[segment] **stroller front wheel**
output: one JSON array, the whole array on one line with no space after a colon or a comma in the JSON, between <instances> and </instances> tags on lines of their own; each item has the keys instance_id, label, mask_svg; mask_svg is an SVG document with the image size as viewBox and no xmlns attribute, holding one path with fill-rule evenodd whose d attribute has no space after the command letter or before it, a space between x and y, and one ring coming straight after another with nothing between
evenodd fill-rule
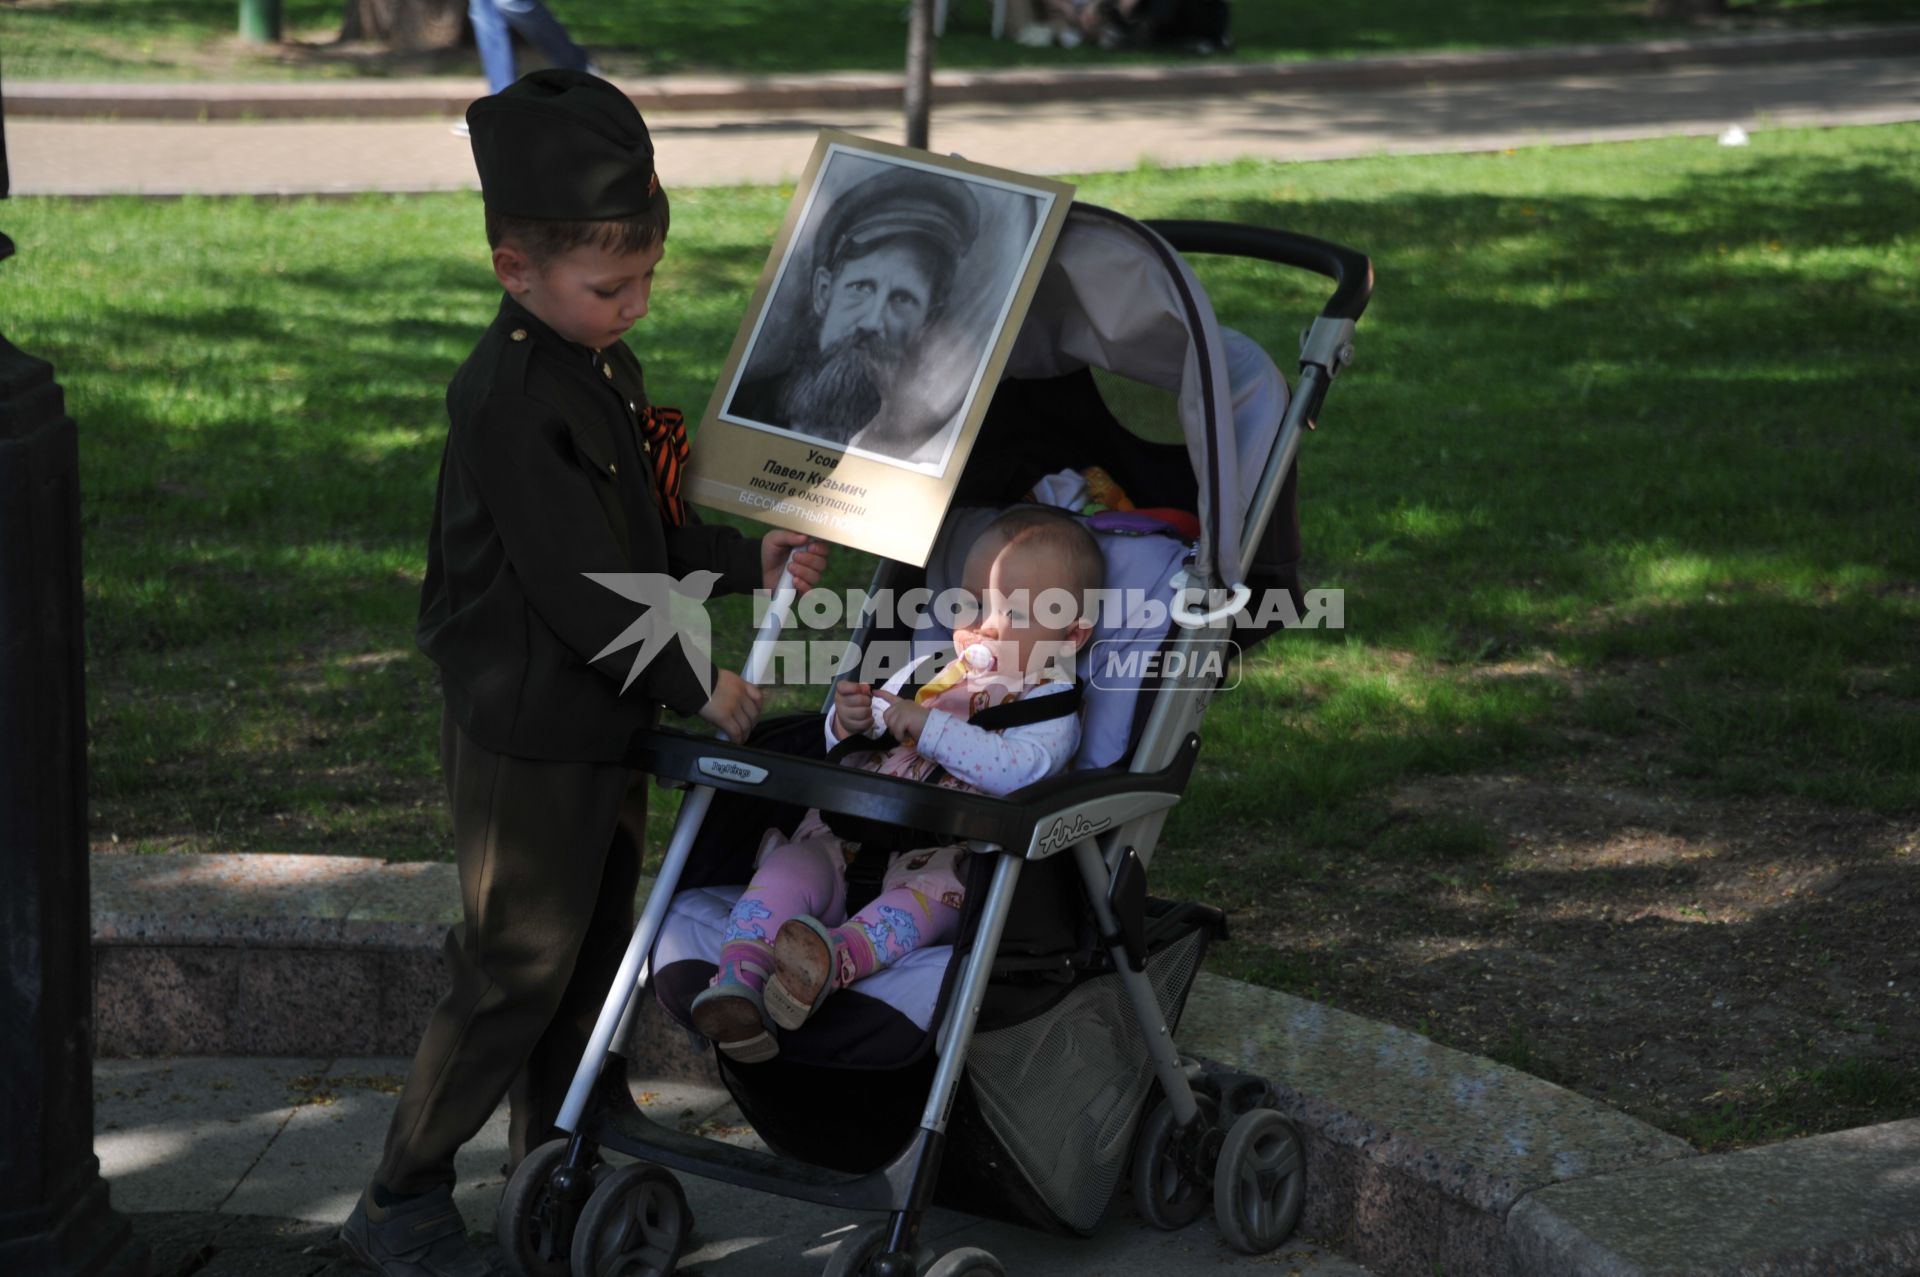
<instances>
[{"instance_id":1,"label":"stroller front wheel","mask_svg":"<svg viewBox=\"0 0 1920 1277\"><path fill-rule=\"evenodd\" d=\"M571 1244L571 1277L667 1277L692 1233L693 1218L680 1184L670 1172L646 1163L632 1163L607 1173L597 1184L581 1216Z\"/></svg>"},{"instance_id":2,"label":"stroller front wheel","mask_svg":"<svg viewBox=\"0 0 1920 1277\"><path fill-rule=\"evenodd\" d=\"M886 1251L890 1228L888 1220L880 1220L865 1225L847 1236L829 1255L822 1277L870 1277L870 1265ZM931 1251L922 1245L913 1257L910 1272L918 1273L930 1262Z\"/></svg>"},{"instance_id":3,"label":"stroller front wheel","mask_svg":"<svg viewBox=\"0 0 1920 1277\"><path fill-rule=\"evenodd\" d=\"M1304 1151L1294 1125L1275 1110L1261 1108L1245 1112L1230 1126L1220 1150L1214 1185L1216 1222L1231 1246L1245 1254L1261 1254L1276 1248L1294 1231L1304 1203Z\"/></svg>"},{"instance_id":4,"label":"stroller front wheel","mask_svg":"<svg viewBox=\"0 0 1920 1277\"><path fill-rule=\"evenodd\" d=\"M569 1277L568 1255L573 1223L591 1185L583 1185L577 1201L563 1202L557 1197L552 1184L554 1173L565 1160L569 1141L557 1138L531 1151L515 1169L502 1194L496 1217L496 1237L514 1277Z\"/></svg>"},{"instance_id":5,"label":"stroller front wheel","mask_svg":"<svg viewBox=\"0 0 1920 1277\"><path fill-rule=\"evenodd\" d=\"M1195 1173L1190 1152L1185 1146L1197 1132L1189 1132L1189 1141L1182 1141L1171 1104L1164 1099L1146 1116L1137 1135L1132 1172L1132 1187L1135 1206L1148 1223L1161 1230L1174 1231L1189 1225L1205 1211L1207 1204L1206 1186ZM1195 1123L1203 1129L1213 1128L1217 1109L1211 1097L1197 1092L1195 1096L1201 1111Z\"/></svg>"}]
</instances>

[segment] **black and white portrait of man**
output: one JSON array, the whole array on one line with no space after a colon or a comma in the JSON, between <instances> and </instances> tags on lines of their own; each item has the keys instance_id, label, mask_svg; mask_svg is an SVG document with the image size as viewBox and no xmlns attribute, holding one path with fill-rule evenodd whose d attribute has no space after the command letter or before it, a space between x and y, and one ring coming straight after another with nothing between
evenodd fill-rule
<instances>
[{"instance_id":1,"label":"black and white portrait of man","mask_svg":"<svg viewBox=\"0 0 1920 1277\"><path fill-rule=\"evenodd\" d=\"M798 435L855 453L931 472L942 468L1032 250L1046 197L1007 184L838 147L829 150L785 255L722 414L742 424Z\"/></svg>"}]
</instances>

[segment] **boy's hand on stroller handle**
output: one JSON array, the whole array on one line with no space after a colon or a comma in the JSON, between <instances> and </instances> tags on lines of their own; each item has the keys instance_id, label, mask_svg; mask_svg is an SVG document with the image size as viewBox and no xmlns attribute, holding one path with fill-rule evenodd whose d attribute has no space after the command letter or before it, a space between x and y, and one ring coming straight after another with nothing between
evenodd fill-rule
<instances>
[{"instance_id":1,"label":"boy's hand on stroller handle","mask_svg":"<svg viewBox=\"0 0 1920 1277\"><path fill-rule=\"evenodd\" d=\"M725 734L730 741L745 742L755 723L761 708L762 690L730 670L719 670L711 697L698 713L701 718Z\"/></svg>"},{"instance_id":2,"label":"boy's hand on stroller handle","mask_svg":"<svg viewBox=\"0 0 1920 1277\"><path fill-rule=\"evenodd\" d=\"M848 681L843 681L835 685L834 697L835 707L834 722L837 736L843 740L855 734L870 735L874 724L873 711L873 689L870 684Z\"/></svg>"},{"instance_id":3,"label":"boy's hand on stroller handle","mask_svg":"<svg viewBox=\"0 0 1920 1277\"><path fill-rule=\"evenodd\" d=\"M887 730L900 742L910 744L918 740L925 728L929 714L929 708L880 687L872 694L883 702L880 712Z\"/></svg>"},{"instance_id":4,"label":"boy's hand on stroller handle","mask_svg":"<svg viewBox=\"0 0 1920 1277\"><path fill-rule=\"evenodd\" d=\"M826 545L801 532L785 530L772 530L764 536L761 543L761 560L765 589L776 589L783 567L790 569L797 594L803 594L818 584L826 568L828 554Z\"/></svg>"}]
</instances>

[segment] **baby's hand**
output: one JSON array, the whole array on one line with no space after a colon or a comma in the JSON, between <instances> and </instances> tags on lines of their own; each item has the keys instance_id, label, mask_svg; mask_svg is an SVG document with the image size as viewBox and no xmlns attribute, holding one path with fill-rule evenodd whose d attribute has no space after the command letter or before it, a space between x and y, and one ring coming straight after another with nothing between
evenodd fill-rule
<instances>
[{"instance_id":1,"label":"baby's hand","mask_svg":"<svg viewBox=\"0 0 1920 1277\"><path fill-rule=\"evenodd\" d=\"M918 740L924 730L929 714L927 707L881 688L874 691L876 697L883 698L885 726L897 741L906 744L911 744Z\"/></svg>"},{"instance_id":2,"label":"baby's hand","mask_svg":"<svg viewBox=\"0 0 1920 1277\"><path fill-rule=\"evenodd\" d=\"M870 684L844 680L836 684L834 694L836 736L845 739L855 734L868 734L873 726L873 690Z\"/></svg>"}]
</instances>

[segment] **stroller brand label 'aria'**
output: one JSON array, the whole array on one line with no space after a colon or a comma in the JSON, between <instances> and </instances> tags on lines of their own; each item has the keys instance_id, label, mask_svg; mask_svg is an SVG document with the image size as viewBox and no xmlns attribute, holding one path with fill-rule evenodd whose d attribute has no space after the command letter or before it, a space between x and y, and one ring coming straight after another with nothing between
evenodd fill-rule
<instances>
[{"instance_id":1,"label":"stroller brand label 'aria'","mask_svg":"<svg viewBox=\"0 0 1920 1277\"><path fill-rule=\"evenodd\" d=\"M1096 835L1109 827L1113 822L1110 816L1091 821L1083 813L1076 813L1071 820L1058 818L1037 838L1035 846L1037 851L1043 854L1052 854L1060 852L1086 838Z\"/></svg>"}]
</instances>

